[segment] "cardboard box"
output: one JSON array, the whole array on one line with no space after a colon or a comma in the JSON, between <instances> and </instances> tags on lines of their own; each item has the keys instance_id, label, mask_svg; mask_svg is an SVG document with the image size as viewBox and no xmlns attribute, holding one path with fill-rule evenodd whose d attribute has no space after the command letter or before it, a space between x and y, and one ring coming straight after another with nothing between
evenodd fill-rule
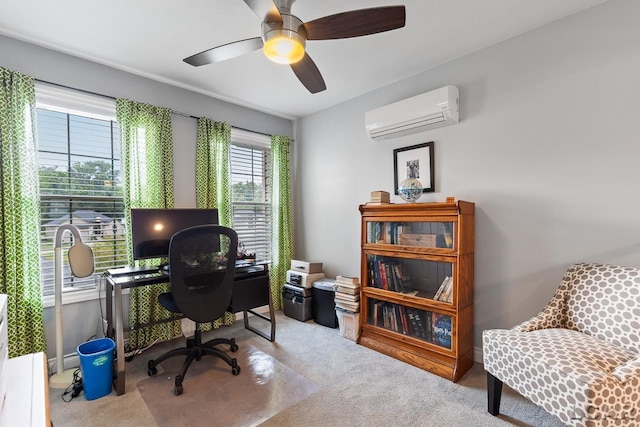
<instances>
[{"instance_id":1,"label":"cardboard box","mask_svg":"<svg viewBox=\"0 0 640 427\"><path fill-rule=\"evenodd\" d=\"M291 270L306 273L322 273L323 264L316 262L311 262L299 260L291 260Z\"/></svg>"}]
</instances>

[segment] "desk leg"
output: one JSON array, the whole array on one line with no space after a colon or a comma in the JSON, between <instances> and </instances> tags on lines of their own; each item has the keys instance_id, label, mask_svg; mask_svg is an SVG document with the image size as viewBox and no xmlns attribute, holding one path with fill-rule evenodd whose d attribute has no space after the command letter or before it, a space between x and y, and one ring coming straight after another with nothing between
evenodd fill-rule
<instances>
[{"instance_id":1,"label":"desk leg","mask_svg":"<svg viewBox=\"0 0 640 427\"><path fill-rule=\"evenodd\" d=\"M117 366L116 389L117 395L121 395L125 393L125 367L124 344L123 310L122 295L122 290L121 286L115 286L115 328L116 350Z\"/></svg>"},{"instance_id":2,"label":"desk leg","mask_svg":"<svg viewBox=\"0 0 640 427\"><path fill-rule=\"evenodd\" d=\"M111 282L103 275L101 279L101 285L106 295L105 299L106 303L105 311L107 324L106 337L114 339L113 310L112 298L113 290L113 286Z\"/></svg>"},{"instance_id":3,"label":"desk leg","mask_svg":"<svg viewBox=\"0 0 640 427\"><path fill-rule=\"evenodd\" d=\"M250 309L243 311L243 316L244 324L245 328L255 333L272 342L275 341L276 325L275 313L272 296L271 288L269 285L269 318ZM270 336L250 326L249 323L248 312L271 323L271 331Z\"/></svg>"}]
</instances>

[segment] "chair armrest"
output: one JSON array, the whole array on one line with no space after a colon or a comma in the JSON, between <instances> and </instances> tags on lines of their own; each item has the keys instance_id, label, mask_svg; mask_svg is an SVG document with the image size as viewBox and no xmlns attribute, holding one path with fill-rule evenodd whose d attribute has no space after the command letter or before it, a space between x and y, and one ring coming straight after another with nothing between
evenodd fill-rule
<instances>
[{"instance_id":1,"label":"chair armrest","mask_svg":"<svg viewBox=\"0 0 640 427\"><path fill-rule=\"evenodd\" d=\"M619 366L610 373L623 383L624 383L631 379L640 377L640 356L630 360L624 364Z\"/></svg>"},{"instance_id":2,"label":"chair armrest","mask_svg":"<svg viewBox=\"0 0 640 427\"><path fill-rule=\"evenodd\" d=\"M553 326L549 326L551 322L552 317L546 316L542 312L537 315L511 328L511 330L522 332L529 332L542 329L553 328Z\"/></svg>"},{"instance_id":3,"label":"chair armrest","mask_svg":"<svg viewBox=\"0 0 640 427\"><path fill-rule=\"evenodd\" d=\"M567 323L566 304L567 291L566 286L561 286L556 292L554 296L544 309L535 316L511 328L513 330L521 332L530 332L535 330L555 328L565 328Z\"/></svg>"}]
</instances>

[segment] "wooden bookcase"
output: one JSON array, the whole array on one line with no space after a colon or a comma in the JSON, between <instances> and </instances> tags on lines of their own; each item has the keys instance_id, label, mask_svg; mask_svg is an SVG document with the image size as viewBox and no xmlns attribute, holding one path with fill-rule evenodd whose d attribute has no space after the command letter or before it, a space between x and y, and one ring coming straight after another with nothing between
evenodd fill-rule
<instances>
[{"instance_id":1,"label":"wooden bookcase","mask_svg":"<svg viewBox=\"0 0 640 427\"><path fill-rule=\"evenodd\" d=\"M459 201L443 203L361 205L361 332L358 343L456 382L473 366L473 333L474 225L475 203ZM447 281L451 283L449 300L445 291L436 299L440 286Z\"/></svg>"}]
</instances>

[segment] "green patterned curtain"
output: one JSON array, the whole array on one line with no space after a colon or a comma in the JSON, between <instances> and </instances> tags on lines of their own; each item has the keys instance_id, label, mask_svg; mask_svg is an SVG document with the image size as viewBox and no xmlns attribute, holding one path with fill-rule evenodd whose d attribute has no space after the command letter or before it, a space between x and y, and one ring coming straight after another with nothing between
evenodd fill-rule
<instances>
[{"instance_id":1,"label":"green patterned curtain","mask_svg":"<svg viewBox=\"0 0 640 427\"><path fill-rule=\"evenodd\" d=\"M286 280L286 272L289 268L293 252L293 245L290 170L290 148L291 138L273 135L271 139L271 168L270 197L272 209L272 220L271 233L272 255L270 275L270 284L275 309L282 309L282 297L281 293L282 287Z\"/></svg>"},{"instance_id":2,"label":"green patterned curtain","mask_svg":"<svg viewBox=\"0 0 640 427\"><path fill-rule=\"evenodd\" d=\"M218 208L220 225L232 226L231 191L229 181L230 173L229 156L231 141L231 126L227 123L213 121L207 118L199 118L196 152L196 202L198 208Z\"/></svg>"},{"instance_id":3,"label":"green patterned curtain","mask_svg":"<svg viewBox=\"0 0 640 427\"><path fill-rule=\"evenodd\" d=\"M229 181L230 173L229 156L231 141L231 126L227 123L213 121L207 118L199 118L196 151L196 204L198 208L218 208L219 223L228 227L232 227L231 188ZM205 331L224 325L231 325L236 321L233 313L226 312L223 316L212 323L202 324L200 330Z\"/></svg>"},{"instance_id":4,"label":"green patterned curtain","mask_svg":"<svg viewBox=\"0 0 640 427\"><path fill-rule=\"evenodd\" d=\"M116 116L120 126L125 214L125 219L128 231L131 227L130 208L174 208L173 152L171 110L125 99L116 99ZM168 292L170 288L168 284L155 285L132 288L130 294L130 319L132 324L148 323L159 320L170 318L173 314L158 304L157 297L161 292ZM157 324L153 326L130 331L130 344L132 348L144 347L158 340L162 341L174 338L181 334L180 321ZM133 254L131 248L131 233L127 232L128 264L133 265ZM158 264L161 260L144 260L150 264Z\"/></svg>"},{"instance_id":5,"label":"green patterned curtain","mask_svg":"<svg viewBox=\"0 0 640 427\"><path fill-rule=\"evenodd\" d=\"M7 305L9 356L14 357L35 352L46 351L40 269L40 217L36 130L35 91L33 78L0 67L0 204L2 223L0 230L0 292L7 294Z\"/></svg>"}]
</instances>

